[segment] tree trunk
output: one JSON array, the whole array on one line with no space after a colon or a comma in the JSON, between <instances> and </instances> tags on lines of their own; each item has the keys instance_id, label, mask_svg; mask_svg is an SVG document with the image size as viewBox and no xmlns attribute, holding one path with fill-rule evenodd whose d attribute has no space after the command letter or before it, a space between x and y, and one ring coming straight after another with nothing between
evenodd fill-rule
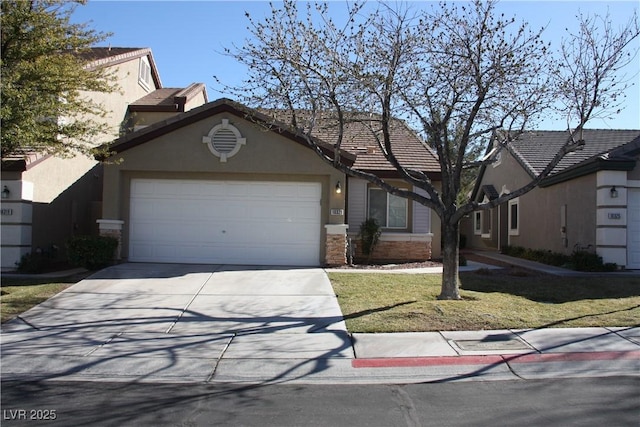
<instances>
[{"instance_id":1,"label":"tree trunk","mask_svg":"<svg viewBox=\"0 0 640 427\"><path fill-rule=\"evenodd\" d=\"M459 291L459 223L453 223L449 220L443 220L442 225L443 255L443 268L441 293L437 298L441 300L457 300L461 299Z\"/></svg>"}]
</instances>

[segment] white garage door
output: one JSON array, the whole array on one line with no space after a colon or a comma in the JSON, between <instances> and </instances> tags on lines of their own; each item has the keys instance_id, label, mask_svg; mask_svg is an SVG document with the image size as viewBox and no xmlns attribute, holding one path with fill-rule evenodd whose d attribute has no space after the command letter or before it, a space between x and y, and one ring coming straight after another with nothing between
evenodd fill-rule
<instances>
[{"instance_id":1,"label":"white garage door","mask_svg":"<svg viewBox=\"0 0 640 427\"><path fill-rule=\"evenodd\" d=\"M627 268L632 269L640 269L640 189L628 189L628 196L627 217L628 221L627 228Z\"/></svg>"},{"instance_id":2,"label":"white garage door","mask_svg":"<svg viewBox=\"0 0 640 427\"><path fill-rule=\"evenodd\" d=\"M163 262L259 265L318 265L320 249L320 211L321 185L316 183L213 181L136 179L131 184L129 260L139 262Z\"/></svg>"}]
</instances>

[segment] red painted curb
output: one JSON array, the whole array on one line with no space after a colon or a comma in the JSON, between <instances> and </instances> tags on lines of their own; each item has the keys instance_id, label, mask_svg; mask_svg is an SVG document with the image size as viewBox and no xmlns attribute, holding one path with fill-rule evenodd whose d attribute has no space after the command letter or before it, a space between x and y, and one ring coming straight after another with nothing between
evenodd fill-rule
<instances>
[{"instance_id":1,"label":"red painted curb","mask_svg":"<svg viewBox=\"0 0 640 427\"><path fill-rule=\"evenodd\" d=\"M640 360L640 351L605 351L603 352L569 353L527 354L515 355L487 355L473 356L411 357L389 358L374 358L352 359L352 368L377 368L410 367L476 365L488 365L506 363L535 363L558 362L573 362L607 360Z\"/></svg>"},{"instance_id":2,"label":"red painted curb","mask_svg":"<svg viewBox=\"0 0 640 427\"><path fill-rule=\"evenodd\" d=\"M447 365L468 365L491 364L497 364L505 362L501 355L488 355L486 356L452 356L430 357L383 358L359 359L353 359L352 363L352 367L357 368L373 368L396 367L442 366Z\"/></svg>"}]
</instances>

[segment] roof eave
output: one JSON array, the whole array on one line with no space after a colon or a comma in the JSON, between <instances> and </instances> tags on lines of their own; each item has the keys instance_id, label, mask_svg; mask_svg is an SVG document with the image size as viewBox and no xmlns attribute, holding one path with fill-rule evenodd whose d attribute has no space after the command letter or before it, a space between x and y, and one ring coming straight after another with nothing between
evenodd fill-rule
<instances>
[{"instance_id":1,"label":"roof eave","mask_svg":"<svg viewBox=\"0 0 640 427\"><path fill-rule=\"evenodd\" d=\"M547 177L542 180L539 185L542 188L547 187L577 178L597 172L605 170L612 171L629 171L634 169L636 165L636 161L634 159L626 158L618 158L606 159L599 157L588 162L580 164L575 167L566 169L561 172Z\"/></svg>"}]
</instances>

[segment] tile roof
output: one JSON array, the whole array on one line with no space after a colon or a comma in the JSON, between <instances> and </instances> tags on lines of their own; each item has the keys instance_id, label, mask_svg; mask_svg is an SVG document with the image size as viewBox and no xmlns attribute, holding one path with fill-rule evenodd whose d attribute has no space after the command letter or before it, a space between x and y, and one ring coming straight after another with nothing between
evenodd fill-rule
<instances>
[{"instance_id":1,"label":"tile roof","mask_svg":"<svg viewBox=\"0 0 640 427\"><path fill-rule=\"evenodd\" d=\"M381 150L374 134L378 127L379 115L356 113L349 117L344 129L341 148L355 155L356 159L353 167L357 170L395 172L396 168L387 160ZM392 150L398 160L403 167L430 173L440 173L440 166L435 154L418 136L405 122L399 119L393 119L391 125L391 142ZM339 133L337 121L320 113L312 133L313 136L331 145L337 142ZM286 123L292 122L290 113L280 110L261 110L266 114ZM303 111L300 115L302 120L306 119ZM377 133L381 136L381 131Z\"/></svg>"},{"instance_id":2,"label":"tile roof","mask_svg":"<svg viewBox=\"0 0 640 427\"><path fill-rule=\"evenodd\" d=\"M569 137L567 131L532 131L525 133L512 143L510 150L530 175L535 176L542 172ZM554 175L592 161L602 156L609 157L617 153L616 149L640 137L640 130L595 130L584 130L583 138L586 143L582 149L566 155L553 170L549 176Z\"/></svg>"},{"instance_id":3,"label":"tile roof","mask_svg":"<svg viewBox=\"0 0 640 427\"><path fill-rule=\"evenodd\" d=\"M207 97L204 83L193 83L185 88L164 88L158 89L137 100L129 105L130 111L164 111L173 112L175 111L184 112L185 103L198 93L204 92L205 102Z\"/></svg>"}]
</instances>

